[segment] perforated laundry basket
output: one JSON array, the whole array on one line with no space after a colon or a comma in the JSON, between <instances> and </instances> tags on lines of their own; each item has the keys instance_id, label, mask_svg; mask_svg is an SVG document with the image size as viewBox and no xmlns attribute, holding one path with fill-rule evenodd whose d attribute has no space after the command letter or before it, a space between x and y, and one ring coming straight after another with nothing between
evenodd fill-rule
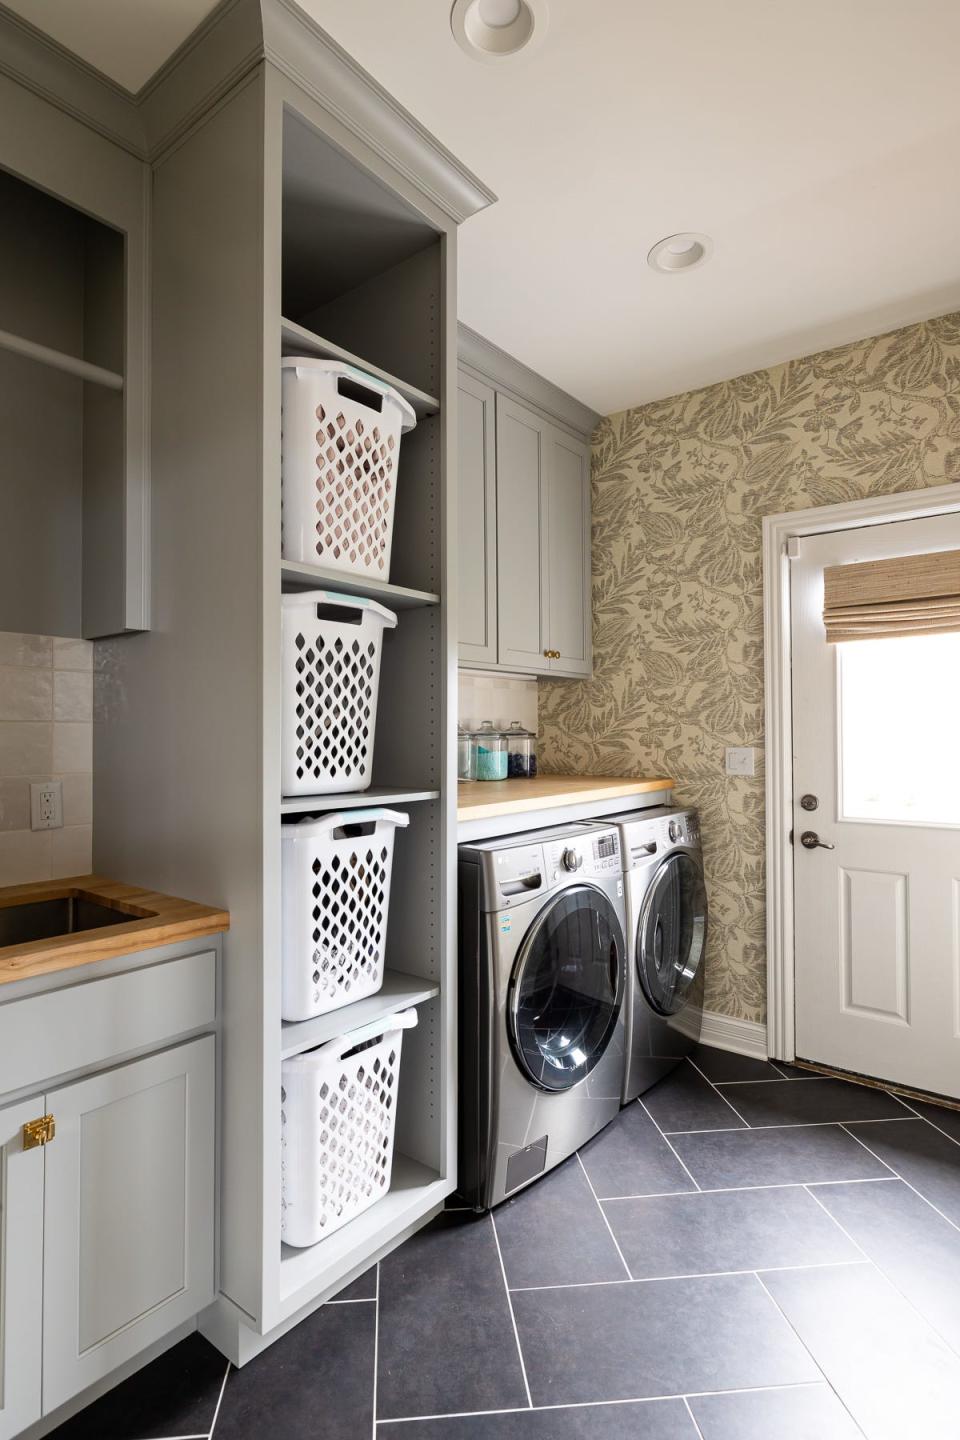
<instances>
[{"instance_id":1,"label":"perforated laundry basket","mask_svg":"<svg viewBox=\"0 0 960 1440\"><path fill-rule=\"evenodd\" d=\"M282 1148L281 1167L282 1241L297 1248L315 1244L367 1209L390 1189L402 1032L417 1025L417 1010L410 1009L353 1031L322 1046L282 1062Z\"/></svg>"},{"instance_id":2,"label":"perforated laundry basket","mask_svg":"<svg viewBox=\"0 0 960 1440\"><path fill-rule=\"evenodd\" d=\"M395 831L409 824L409 815L393 810L373 808L331 814L282 827L282 1018L294 1022L327 1013L380 991L383 980Z\"/></svg>"},{"instance_id":3,"label":"perforated laundry basket","mask_svg":"<svg viewBox=\"0 0 960 1440\"><path fill-rule=\"evenodd\" d=\"M374 601L323 591L312 591L282 596L282 699L281 786L285 796L363 791L371 782L383 631L396 627L397 615Z\"/></svg>"},{"instance_id":4,"label":"perforated laundry basket","mask_svg":"<svg viewBox=\"0 0 960 1440\"><path fill-rule=\"evenodd\" d=\"M389 575L401 435L416 426L415 411L395 389L362 371L336 360L289 357L282 359L282 555L286 559L389 580Z\"/></svg>"}]
</instances>

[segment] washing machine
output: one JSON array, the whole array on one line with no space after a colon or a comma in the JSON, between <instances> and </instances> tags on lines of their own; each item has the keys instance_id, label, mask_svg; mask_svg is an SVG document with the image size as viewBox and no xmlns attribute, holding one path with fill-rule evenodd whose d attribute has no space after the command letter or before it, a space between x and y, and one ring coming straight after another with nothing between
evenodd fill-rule
<instances>
[{"instance_id":1,"label":"washing machine","mask_svg":"<svg viewBox=\"0 0 960 1440\"><path fill-rule=\"evenodd\" d=\"M627 1063L624 1072L623 1104L627 1103L668 1074L699 1042L702 1020L705 948L709 913L703 871L699 816L695 809L652 807L609 817L596 825L615 824L619 834L624 875L628 945L628 976L625 1006Z\"/></svg>"},{"instance_id":2,"label":"washing machine","mask_svg":"<svg viewBox=\"0 0 960 1440\"><path fill-rule=\"evenodd\" d=\"M623 879L618 828L599 824L588 832L575 824L460 846L458 856L460 999L459 1187L461 1195L478 1211L494 1206L564 1160L618 1114L624 1081L627 962Z\"/></svg>"}]
</instances>

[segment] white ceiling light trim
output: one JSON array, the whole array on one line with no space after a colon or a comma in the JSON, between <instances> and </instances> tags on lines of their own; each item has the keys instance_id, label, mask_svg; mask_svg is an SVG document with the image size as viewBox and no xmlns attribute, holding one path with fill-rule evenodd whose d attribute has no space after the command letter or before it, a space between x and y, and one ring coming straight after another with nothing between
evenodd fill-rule
<instances>
[{"instance_id":1,"label":"white ceiling light trim","mask_svg":"<svg viewBox=\"0 0 960 1440\"><path fill-rule=\"evenodd\" d=\"M530 53L542 43L547 30L548 16L545 0L455 0L450 17L451 30L458 44L471 58L486 63L496 63Z\"/></svg>"},{"instance_id":2,"label":"white ceiling light trim","mask_svg":"<svg viewBox=\"0 0 960 1440\"><path fill-rule=\"evenodd\" d=\"M696 232L680 232L664 238L652 247L647 256L648 263L653 269L662 273L673 274L691 270L703 264L710 256L713 246L711 238L705 234Z\"/></svg>"}]
</instances>

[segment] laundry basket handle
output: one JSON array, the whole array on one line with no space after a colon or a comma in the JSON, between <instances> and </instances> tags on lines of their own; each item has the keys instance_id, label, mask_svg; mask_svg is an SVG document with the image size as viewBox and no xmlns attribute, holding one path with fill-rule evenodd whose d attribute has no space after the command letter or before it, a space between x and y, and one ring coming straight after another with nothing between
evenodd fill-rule
<instances>
[{"instance_id":1,"label":"laundry basket handle","mask_svg":"<svg viewBox=\"0 0 960 1440\"><path fill-rule=\"evenodd\" d=\"M411 818L406 813L380 807L371 808L360 808L344 812L334 812L323 816L323 824L331 831L349 826L362 825L380 822L391 824L398 828L408 826Z\"/></svg>"},{"instance_id":2,"label":"laundry basket handle","mask_svg":"<svg viewBox=\"0 0 960 1440\"><path fill-rule=\"evenodd\" d=\"M406 431L416 427L416 413L407 400L391 385L366 371L344 364L338 368L338 373L344 377L354 381L363 387L383 394L397 405L402 415L402 429Z\"/></svg>"},{"instance_id":3,"label":"laundry basket handle","mask_svg":"<svg viewBox=\"0 0 960 1440\"><path fill-rule=\"evenodd\" d=\"M331 1042L331 1051L338 1059L367 1041L378 1038L389 1031L415 1028L418 1023L418 1016L415 1007L405 1011L390 1015L346 1034L337 1041Z\"/></svg>"}]
</instances>

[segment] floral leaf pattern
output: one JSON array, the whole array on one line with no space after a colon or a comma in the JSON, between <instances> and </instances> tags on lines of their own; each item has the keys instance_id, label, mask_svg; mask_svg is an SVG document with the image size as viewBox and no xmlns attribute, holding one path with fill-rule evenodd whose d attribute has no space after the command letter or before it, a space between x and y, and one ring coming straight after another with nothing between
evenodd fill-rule
<instances>
[{"instance_id":1,"label":"floral leaf pattern","mask_svg":"<svg viewBox=\"0 0 960 1440\"><path fill-rule=\"evenodd\" d=\"M711 916L705 1005L713 1011L757 1022L765 1018L763 696L761 520L767 514L960 481L960 313L610 416L599 425L593 447L593 536L594 676L588 681L543 681L540 686L541 768L555 772L670 775L677 781L676 799L701 808ZM756 745L760 762L756 779L729 781L724 773L724 748Z\"/></svg>"}]
</instances>

